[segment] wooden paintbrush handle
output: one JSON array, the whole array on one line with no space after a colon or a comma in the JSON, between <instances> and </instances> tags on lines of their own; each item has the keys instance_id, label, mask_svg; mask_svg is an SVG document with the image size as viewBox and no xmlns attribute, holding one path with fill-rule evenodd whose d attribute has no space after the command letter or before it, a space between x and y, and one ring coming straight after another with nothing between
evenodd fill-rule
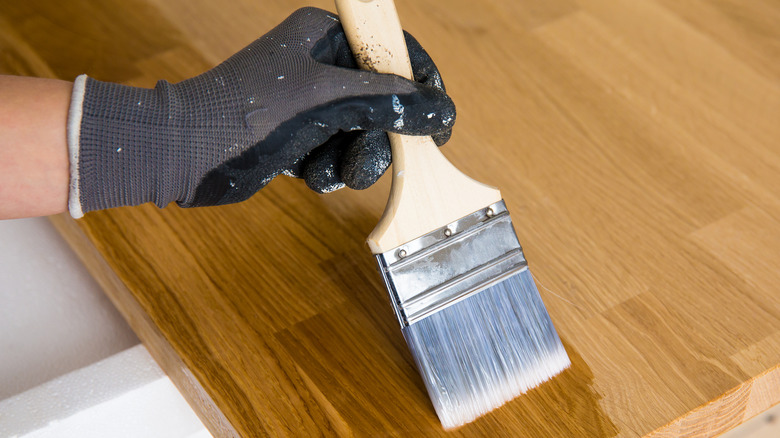
<instances>
[{"instance_id":1,"label":"wooden paintbrush handle","mask_svg":"<svg viewBox=\"0 0 780 438\"><path fill-rule=\"evenodd\" d=\"M475 181L458 170L443 155L430 137L408 136L389 133L393 158L393 181L387 206L377 226L368 237L367 241L373 253L377 254L393 249L471 213L501 200L501 195L498 189ZM412 79L412 71L405 42L393 0L336 0L336 6L349 43L359 65L363 68L383 73L392 73Z\"/></svg>"}]
</instances>

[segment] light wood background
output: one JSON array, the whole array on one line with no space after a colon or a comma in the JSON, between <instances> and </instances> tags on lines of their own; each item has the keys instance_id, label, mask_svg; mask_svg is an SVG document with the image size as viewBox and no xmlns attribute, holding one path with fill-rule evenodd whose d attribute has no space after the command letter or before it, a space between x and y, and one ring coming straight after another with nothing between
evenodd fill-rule
<instances>
[{"instance_id":1,"label":"light wood background","mask_svg":"<svg viewBox=\"0 0 780 438\"><path fill-rule=\"evenodd\" d=\"M574 364L570 371L451 435L456 436L706 436L723 431L780 401L780 2L768 0L521 0L398 0L400 19L436 59L460 111L454 135L444 153L467 173L502 190L549 311ZM77 222L61 216L53 219L153 353L216 435L273 436L349 435L362 436L437 435L442 432L399 331L364 240L382 213L390 178L368 190L317 196L296 180L279 178L248 202L232 206L188 210L147 206L92 213ZM304 1L115 0L1 0L0 5L0 71L71 79L84 72L99 79L151 87L157 79L180 80L208 69L272 27ZM333 10L326 0L311 3Z\"/></svg>"}]
</instances>

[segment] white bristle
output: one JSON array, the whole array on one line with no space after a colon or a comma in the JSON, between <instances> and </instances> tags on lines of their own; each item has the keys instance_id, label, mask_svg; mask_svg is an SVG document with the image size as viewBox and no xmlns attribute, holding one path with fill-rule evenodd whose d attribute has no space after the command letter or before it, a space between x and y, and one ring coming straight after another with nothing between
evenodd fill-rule
<instances>
[{"instance_id":1,"label":"white bristle","mask_svg":"<svg viewBox=\"0 0 780 438\"><path fill-rule=\"evenodd\" d=\"M448 429L466 424L546 381L568 367L570 361L545 308L528 268L519 273L462 301L450 306L403 329L403 333L425 383L434 406L443 426Z\"/></svg>"}]
</instances>

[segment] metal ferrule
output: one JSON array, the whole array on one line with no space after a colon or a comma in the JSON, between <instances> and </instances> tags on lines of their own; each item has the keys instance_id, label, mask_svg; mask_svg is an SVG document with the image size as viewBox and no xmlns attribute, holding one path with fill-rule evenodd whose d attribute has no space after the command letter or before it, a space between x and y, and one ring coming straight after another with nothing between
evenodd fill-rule
<instances>
[{"instance_id":1,"label":"metal ferrule","mask_svg":"<svg viewBox=\"0 0 780 438\"><path fill-rule=\"evenodd\" d=\"M527 264L505 205L502 200L403 245L376 256L381 273L391 297L391 302L402 327L408 326L450 305L454 304L527 268Z\"/></svg>"}]
</instances>

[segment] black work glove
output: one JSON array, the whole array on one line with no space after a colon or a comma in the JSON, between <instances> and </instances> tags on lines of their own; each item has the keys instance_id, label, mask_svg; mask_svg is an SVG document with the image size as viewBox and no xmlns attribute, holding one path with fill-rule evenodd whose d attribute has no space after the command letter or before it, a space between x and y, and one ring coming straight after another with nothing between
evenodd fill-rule
<instances>
[{"instance_id":1,"label":"black work glove","mask_svg":"<svg viewBox=\"0 0 780 438\"><path fill-rule=\"evenodd\" d=\"M304 178L311 189L323 193L347 186L360 189L370 186L384 173L390 162L390 149L385 131L411 135L433 135L439 145L449 138L456 109L444 90L440 75L430 57L410 35L406 36L416 83L397 76L358 70L337 17L320 9L307 8L296 11L276 28L208 72L176 84L160 81L153 90L97 81L82 75L75 82L68 126L68 139L71 161L70 212L76 218L91 210L153 202L162 207L173 201L184 207L215 205L244 201L280 174Z\"/></svg>"}]
</instances>

